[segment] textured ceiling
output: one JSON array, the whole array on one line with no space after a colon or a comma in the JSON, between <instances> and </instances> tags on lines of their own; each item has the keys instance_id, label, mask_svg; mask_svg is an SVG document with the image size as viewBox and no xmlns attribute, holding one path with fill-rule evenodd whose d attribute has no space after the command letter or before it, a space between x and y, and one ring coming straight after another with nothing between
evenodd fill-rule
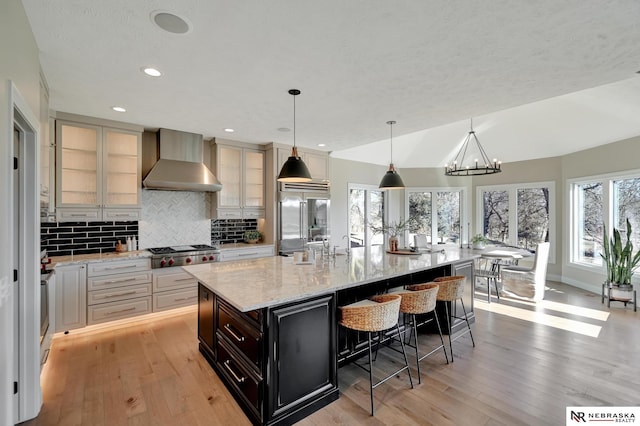
<instances>
[{"instance_id":1,"label":"textured ceiling","mask_svg":"<svg viewBox=\"0 0 640 426\"><path fill-rule=\"evenodd\" d=\"M163 127L252 142L292 143L292 135L276 129L293 126L292 101L286 90L297 87L302 93L296 100L297 144L313 148L320 142L337 156L383 164L388 161L388 120L395 120L394 161L399 167L439 166L451 156L468 130L468 117L473 117L479 139L490 155L508 161L557 155L640 134L638 103L640 88L634 73L640 69L640 2L591 0L484 1L282 0L271 1L173 0L22 0L41 53L41 63L50 88L50 107L55 110L136 123L150 128ZM150 14L161 9L180 15L193 26L187 34L178 35L165 32L153 25ZM146 77L139 68L150 65L164 72L161 78ZM127 108L126 114L109 110L115 104ZM222 132L227 126L237 130L233 135Z\"/></svg>"}]
</instances>

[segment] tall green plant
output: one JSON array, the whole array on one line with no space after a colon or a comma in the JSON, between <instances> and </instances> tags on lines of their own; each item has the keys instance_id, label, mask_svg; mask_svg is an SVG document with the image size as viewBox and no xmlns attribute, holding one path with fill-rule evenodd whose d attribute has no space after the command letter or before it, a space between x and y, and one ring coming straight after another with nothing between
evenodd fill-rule
<instances>
[{"instance_id":1,"label":"tall green plant","mask_svg":"<svg viewBox=\"0 0 640 426\"><path fill-rule=\"evenodd\" d=\"M630 222L627 218L626 223L626 242L623 247L620 232L615 227L613 230L613 236L609 239L607 235L606 225L603 224L605 238L603 238L603 252L601 255L605 262L607 270L607 280L609 283L622 284L631 284L631 278L638 266L640 261L640 250L633 255L633 245L631 241L631 235L632 231Z\"/></svg>"}]
</instances>

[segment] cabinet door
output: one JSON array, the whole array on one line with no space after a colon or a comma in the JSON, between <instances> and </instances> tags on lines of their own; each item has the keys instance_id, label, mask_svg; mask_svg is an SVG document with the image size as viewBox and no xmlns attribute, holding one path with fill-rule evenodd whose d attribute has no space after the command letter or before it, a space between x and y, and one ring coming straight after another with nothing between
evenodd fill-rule
<instances>
[{"instance_id":1,"label":"cabinet door","mask_svg":"<svg viewBox=\"0 0 640 426\"><path fill-rule=\"evenodd\" d=\"M141 163L141 134L137 132L114 129L104 127L102 138L103 142L102 151L102 157L104 174L103 185L103 205L109 207L136 207L140 205Z\"/></svg>"},{"instance_id":2,"label":"cabinet door","mask_svg":"<svg viewBox=\"0 0 640 426\"><path fill-rule=\"evenodd\" d=\"M66 331L86 326L86 269L85 265L74 265L72 266L63 266L55 268L56 281L55 316L55 332Z\"/></svg>"},{"instance_id":3,"label":"cabinet door","mask_svg":"<svg viewBox=\"0 0 640 426\"><path fill-rule=\"evenodd\" d=\"M102 186L100 157L99 153L102 137L101 127L72 123L59 120L56 123L57 182L56 201L57 207L68 206L93 207L98 208L102 203L100 190Z\"/></svg>"},{"instance_id":4,"label":"cabinet door","mask_svg":"<svg viewBox=\"0 0 640 426\"><path fill-rule=\"evenodd\" d=\"M223 188L216 194L218 198L218 207L241 207L241 196L242 176L241 172L242 164L242 149L221 145L217 145L217 176Z\"/></svg>"},{"instance_id":5,"label":"cabinet door","mask_svg":"<svg viewBox=\"0 0 640 426\"><path fill-rule=\"evenodd\" d=\"M337 388L337 365L335 339L336 324L335 303L332 295L306 302L275 309L271 312L270 347L274 361L272 367L273 386L270 395L270 408L271 418L277 416L293 406L298 406L306 400L315 397L319 394Z\"/></svg>"},{"instance_id":6,"label":"cabinet door","mask_svg":"<svg viewBox=\"0 0 640 426\"><path fill-rule=\"evenodd\" d=\"M307 166L311 175L314 180L329 180L328 163L328 159L327 155L317 154L307 152L303 154L303 160Z\"/></svg>"},{"instance_id":7,"label":"cabinet door","mask_svg":"<svg viewBox=\"0 0 640 426\"><path fill-rule=\"evenodd\" d=\"M264 201L265 187L264 183L265 179L265 172L264 168L265 158L264 152L260 151L244 150L244 182L243 207L258 208L264 208Z\"/></svg>"}]
</instances>

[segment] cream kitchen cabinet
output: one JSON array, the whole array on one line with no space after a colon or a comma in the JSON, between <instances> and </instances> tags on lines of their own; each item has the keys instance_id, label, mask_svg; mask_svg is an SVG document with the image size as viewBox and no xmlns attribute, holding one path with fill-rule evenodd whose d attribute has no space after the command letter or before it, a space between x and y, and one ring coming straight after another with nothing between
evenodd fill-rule
<instances>
[{"instance_id":1,"label":"cream kitchen cabinet","mask_svg":"<svg viewBox=\"0 0 640 426\"><path fill-rule=\"evenodd\" d=\"M303 161L307 166L313 180L324 181L329 181L329 159L328 154L320 152L314 152L298 148L298 152ZM291 148L278 148L278 168L276 172L276 176L279 173L283 165L291 154Z\"/></svg>"},{"instance_id":2,"label":"cream kitchen cabinet","mask_svg":"<svg viewBox=\"0 0 640 426\"><path fill-rule=\"evenodd\" d=\"M119 221L138 220L140 216L141 156L141 132L91 124L82 123L57 119L55 123L56 145L56 215L58 221Z\"/></svg>"},{"instance_id":3,"label":"cream kitchen cabinet","mask_svg":"<svg viewBox=\"0 0 640 426\"><path fill-rule=\"evenodd\" d=\"M215 167L215 173L223 188L214 194L212 217L216 219L240 219L244 218L255 219L265 217L265 154L263 150L256 148L249 148L248 144L236 145L230 145L216 142L212 151L213 163Z\"/></svg>"},{"instance_id":4,"label":"cream kitchen cabinet","mask_svg":"<svg viewBox=\"0 0 640 426\"><path fill-rule=\"evenodd\" d=\"M68 331L86 326L86 300L87 294L86 290L87 280L86 265L79 265L57 266L55 269L56 282L55 289L55 332Z\"/></svg>"},{"instance_id":5,"label":"cream kitchen cabinet","mask_svg":"<svg viewBox=\"0 0 640 426\"><path fill-rule=\"evenodd\" d=\"M186 272L180 267L171 267L173 268L157 269L153 270L153 311L157 312L180 307L196 304L198 300L197 280L191 275Z\"/></svg>"},{"instance_id":6,"label":"cream kitchen cabinet","mask_svg":"<svg viewBox=\"0 0 640 426\"><path fill-rule=\"evenodd\" d=\"M251 245L229 248L221 247L220 261L227 261L247 259L266 257L274 256L275 252L274 245L260 244L258 245Z\"/></svg>"},{"instance_id":7,"label":"cream kitchen cabinet","mask_svg":"<svg viewBox=\"0 0 640 426\"><path fill-rule=\"evenodd\" d=\"M146 314L152 312L152 279L151 264L148 258L89 263L87 274L88 278L87 293L87 324L91 325Z\"/></svg>"}]
</instances>

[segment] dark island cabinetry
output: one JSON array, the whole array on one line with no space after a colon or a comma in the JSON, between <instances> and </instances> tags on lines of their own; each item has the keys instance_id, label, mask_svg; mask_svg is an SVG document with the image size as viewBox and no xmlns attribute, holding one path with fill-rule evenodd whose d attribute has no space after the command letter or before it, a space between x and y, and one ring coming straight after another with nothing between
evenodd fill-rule
<instances>
[{"instance_id":1,"label":"dark island cabinetry","mask_svg":"<svg viewBox=\"0 0 640 426\"><path fill-rule=\"evenodd\" d=\"M226 384L253 424L291 424L338 398L335 337L336 325L335 299L333 294L289 304L242 313L201 284L199 284L199 332L200 350Z\"/></svg>"}]
</instances>

